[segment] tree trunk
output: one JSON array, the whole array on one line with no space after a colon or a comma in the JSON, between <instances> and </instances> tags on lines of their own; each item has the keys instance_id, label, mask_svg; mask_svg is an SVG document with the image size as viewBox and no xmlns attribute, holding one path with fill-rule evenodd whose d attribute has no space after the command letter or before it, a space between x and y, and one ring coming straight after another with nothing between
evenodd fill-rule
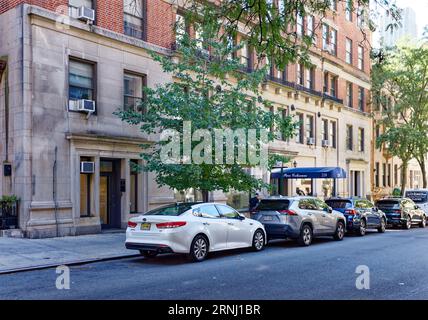
<instances>
[{"instance_id":1,"label":"tree trunk","mask_svg":"<svg viewBox=\"0 0 428 320\"><path fill-rule=\"evenodd\" d=\"M400 193L401 191L401 196L404 196L405 186L406 188L407 177L407 173L408 161L404 162L403 161L401 168L401 188Z\"/></svg>"},{"instance_id":2,"label":"tree trunk","mask_svg":"<svg viewBox=\"0 0 428 320\"><path fill-rule=\"evenodd\" d=\"M202 196L202 201L205 202L210 202L208 201L209 199L209 191L207 190L201 190Z\"/></svg>"},{"instance_id":3,"label":"tree trunk","mask_svg":"<svg viewBox=\"0 0 428 320\"><path fill-rule=\"evenodd\" d=\"M425 162L425 158L423 155L422 157L417 159L419 165L421 170L423 181L423 187L424 189L427 188L427 180L426 171Z\"/></svg>"}]
</instances>

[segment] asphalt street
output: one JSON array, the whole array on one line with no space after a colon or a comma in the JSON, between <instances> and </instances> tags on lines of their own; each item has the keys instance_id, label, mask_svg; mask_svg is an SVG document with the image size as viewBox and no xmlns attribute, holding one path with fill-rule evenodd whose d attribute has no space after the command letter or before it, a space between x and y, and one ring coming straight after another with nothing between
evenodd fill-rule
<instances>
[{"instance_id":1,"label":"asphalt street","mask_svg":"<svg viewBox=\"0 0 428 320\"><path fill-rule=\"evenodd\" d=\"M207 260L201 263L190 263L180 255L165 255L149 260L141 257L87 264L70 268L70 289L58 290L55 285L58 274L52 269L24 272L0 276L0 299L258 299L424 299L428 299L428 229L414 228L410 230L389 230L384 234L379 234L375 231L369 232L365 237L349 236L339 243L329 238L316 240L312 246L303 248L291 241L280 241L272 243L262 252L253 252L249 250L237 250L211 254ZM358 289L356 285L358 275L356 271L358 266L368 266L370 289Z\"/></svg>"}]
</instances>

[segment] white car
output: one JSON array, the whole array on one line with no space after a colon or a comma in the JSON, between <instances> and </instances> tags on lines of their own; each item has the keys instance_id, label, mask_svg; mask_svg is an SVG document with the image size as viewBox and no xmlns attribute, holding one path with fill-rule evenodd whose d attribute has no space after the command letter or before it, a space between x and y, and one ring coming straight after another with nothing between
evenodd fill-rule
<instances>
[{"instance_id":1,"label":"white car","mask_svg":"<svg viewBox=\"0 0 428 320\"><path fill-rule=\"evenodd\" d=\"M194 261L201 261L205 259L209 252L248 247L252 247L256 251L262 250L266 243L266 233L264 227L260 222L246 218L227 205L218 203L178 203L156 209L129 220L126 235L126 249L139 250L144 257L153 257L160 253L185 253Z\"/></svg>"}]
</instances>

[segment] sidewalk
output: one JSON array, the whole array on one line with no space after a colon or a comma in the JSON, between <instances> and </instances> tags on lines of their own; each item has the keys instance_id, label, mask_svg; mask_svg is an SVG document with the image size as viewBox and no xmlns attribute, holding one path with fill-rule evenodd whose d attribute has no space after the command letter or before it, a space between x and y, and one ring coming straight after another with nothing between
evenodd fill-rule
<instances>
[{"instance_id":1,"label":"sidewalk","mask_svg":"<svg viewBox=\"0 0 428 320\"><path fill-rule=\"evenodd\" d=\"M6 273L27 270L50 267L66 264L75 264L122 257L135 256L139 252L126 249L124 245L125 239L125 233L108 233L104 234L90 235L70 237L41 239L28 239L4 238L0 237L0 273Z\"/></svg>"}]
</instances>

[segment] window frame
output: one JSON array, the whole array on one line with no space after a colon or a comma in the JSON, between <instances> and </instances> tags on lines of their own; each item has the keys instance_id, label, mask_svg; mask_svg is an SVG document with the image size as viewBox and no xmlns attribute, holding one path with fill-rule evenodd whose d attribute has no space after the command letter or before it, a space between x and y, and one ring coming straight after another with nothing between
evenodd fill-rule
<instances>
[{"instance_id":1,"label":"window frame","mask_svg":"<svg viewBox=\"0 0 428 320\"><path fill-rule=\"evenodd\" d=\"M130 98L137 99L141 99L143 103L143 105L142 110L138 111L134 104L134 112L140 112L140 111L144 113L147 111L145 106L144 105L146 98L146 96L144 90L147 86L147 75L145 74L126 69L124 69L123 72L123 102L124 100L123 106L123 110L126 111L125 108L125 97L128 95L125 95L125 84L124 86L125 78L126 74L142 78L142 97L128 96Z\"/></svg>"},{"instance_id":2,"label":"window frame","mask_svg":"<svg viewBox=\"0 0 428 320\"><path fill-rule=\"evenodd\" d=\"M345 45L345 62L351 65L353 64L353 40L347 37L346 36ZM349 43L349 47L348 49L348 45Z\"/></svg>"},{"instance_id":3,"label":"window frame","mask_svg":"<svg viewBox=\"0 0 428 320\"><path fill-rule=\"evenodd\" d=\"M77 62L78 63L87 64L92 66L92 82L93 100L91 100L95 102L95 112L91 113L96 116L98 112L98 101L97 97L98 93L97 86L98 82L97 71L98 73L97 66L97 62L88 60L73 56L69 55L68 58L67 82L67 86L68 106L68 111L75 112L79 112L74 110L70 110L70 105L69 107L70 101L73 99L70 99L70 69L71 61ZM75 101L77 100L72 100Z\"/></svg>"},{"instance_id":4,"label":"window frame","mask_svg":"<svg viewBox=\"0 0 428 320\"><path fill-rule=\"evenodd\" d=\"M124 28L123 31L125 35L138 39L145 41L147 41L147 4L146 0L139 0L143 3L141 3L142 13L142 17L139 17L126 12L123 9L123 24ZM125 22L125 16L126 16L128 15L135 18L139 18L141 21L141 29L142 29L141 33L141 38L135 36L131 34L126 33Z\"/></svg>"}]
</instances>

